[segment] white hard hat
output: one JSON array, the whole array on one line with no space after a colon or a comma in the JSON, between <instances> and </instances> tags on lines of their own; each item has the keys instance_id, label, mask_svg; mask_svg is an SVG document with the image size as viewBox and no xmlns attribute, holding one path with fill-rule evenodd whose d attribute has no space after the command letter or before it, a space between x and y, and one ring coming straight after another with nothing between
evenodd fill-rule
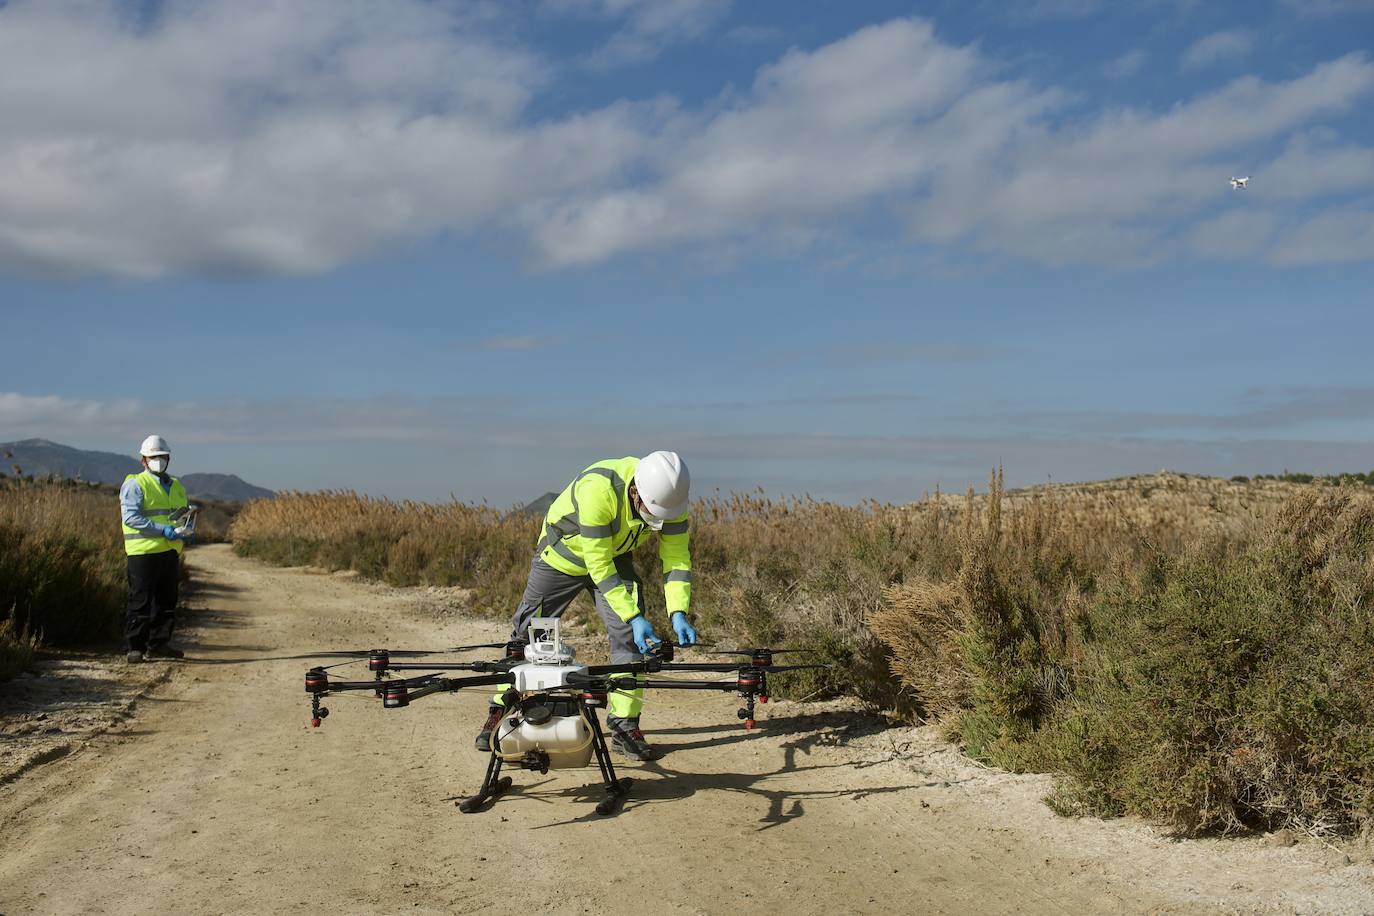
<instances>
[{"instance_id":1,"label":"white hard hat","mask_svg":"<svg viewBox=\"0 0 1374 916\"><path fill-rule=\"evenodd\" d=\"M659 523L684 514L689 508L690 475L687 466L674 451L655 451L640 460L633 477L640 498Z\"/></svg>"},{"instance_id":2,"label":"white hard hat","mask_svg":"<svg viewBox=\"0 0 1374 916\"><path fill-rule=\"evenodd\" d=\"M140 449L140 455L145 457L164 456L170 456L170 450L165 439L157 435L151 435L143 440Z\"/></svg>"}]
</instances>

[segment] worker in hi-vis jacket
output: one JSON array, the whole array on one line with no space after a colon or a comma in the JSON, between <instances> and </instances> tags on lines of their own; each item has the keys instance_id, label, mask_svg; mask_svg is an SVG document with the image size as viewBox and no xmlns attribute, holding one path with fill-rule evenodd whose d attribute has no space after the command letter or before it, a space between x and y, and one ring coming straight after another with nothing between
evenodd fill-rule
<instances>
[{"instance_id":1,"label":"worker in hi-vis jacket","mask_svg":"<svg viewBox=\"0 0 1374 916\"><path fill-rule=\"evenodd\" d=\"M650 530L658 533L666 605L677 641L684 646L696 643L697 635L688 617L691 591L691 564L689 550L689 473L685 464L675 452L655 451L641 459L632 457L599 461L586 468L558 495L546 515L524 593L512 621L512 638L525 638L532 617L559 617L582 590L590 591L608 634L612 663L635 662L660 640L645 612L644 587L632 564L632 552ZM613 692L608 701L607 723L615 749L633 760L650 760L660 756L640 731L643 690ZM503 707L494 701L476 743L479 750L490 751L491 733L502 716Z\"/></svg>"},{"instance_id":2,"label":"worker in hi-vis jacket","mask_svg":"<svg viewBox=\"0 0 1374 916\"><path fill-rule=\"evenodd\" d=\"M125 633L126 660L131 663L156 658L183 658L184 652L170 645L178 598L180 558L187 535L179 534L172 520L172 513L188 508L187 496L181 482L167 473L171 455L166 440L151 434L141 442L140 455L143 471L128 475L120 491L121 515L127 561L128 599Z\"/></svg>"}]
</instances>

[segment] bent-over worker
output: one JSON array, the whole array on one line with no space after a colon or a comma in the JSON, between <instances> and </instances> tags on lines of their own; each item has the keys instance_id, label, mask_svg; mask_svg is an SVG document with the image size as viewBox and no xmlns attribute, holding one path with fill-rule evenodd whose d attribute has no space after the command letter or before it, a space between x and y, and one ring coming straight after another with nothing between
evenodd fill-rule
<instances>
[{"instance_id":1,"label":"bent-over worker","mask_svg":"<svg viewBox=\"0 0 1374 916\"><path fill-rule=\"evenodd\" d=\"M636 661L660 640L645 612L643 585L633 566L632 552L650 529L658 533L666 605L678 643L693 645L698 637L688 618L691 590L691 564L689 552L689 473L685 464L675 452L655 451L641 459L630 457L600 461L583 470L554 501L546 515L525 590L512 621L512 639L525 639L532 617L560 617L580 592L590 591L608 634L612 664ZM661 756L645 739L640 727L643 690L610 693L607 720L614 749L633 760L651 760ZM501 719L503 707L494 702L475 744L479 750L490 751L491 733Z\"/></svg>"}]
</instances>

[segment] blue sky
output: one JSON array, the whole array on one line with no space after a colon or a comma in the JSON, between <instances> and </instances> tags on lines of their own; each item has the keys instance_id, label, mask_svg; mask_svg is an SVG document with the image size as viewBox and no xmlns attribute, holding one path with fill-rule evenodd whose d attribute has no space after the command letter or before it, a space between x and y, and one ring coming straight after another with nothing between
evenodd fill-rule
<instances>
[{"instance_id":1,"label":"blue sky","mask_svg":"<svg viewBox=\"0 0 1374 916\"><path fill-rule=\"evenodd\" d=\"M684 454L701 494L720 488L901 501L981 482L998 462L1012 484L1093 479L1165 468L1218 475L1374 469L1374 296L1374 1L1224 3L1177 0L867 3L700 0L238 0L234 2L9 0L0 9L0 441L39 436L86 448L131 452L149 431L172 441L175 471L229 471L271 488L347 487L393 497L518 502L557 488L591 460L670 447ZM1252 175L1249 190L1232 191L1231 175Z\"/></svg>"}]
</instances>

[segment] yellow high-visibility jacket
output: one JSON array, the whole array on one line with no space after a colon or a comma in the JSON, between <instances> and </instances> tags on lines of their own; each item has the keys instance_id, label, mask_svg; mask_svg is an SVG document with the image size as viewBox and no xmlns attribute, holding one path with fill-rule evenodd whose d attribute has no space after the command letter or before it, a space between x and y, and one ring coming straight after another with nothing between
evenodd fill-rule
<instances>
[{"instance_id":1,"label":"yellow high-visibility jacket","mask_svg":"<svg viewBox=\"0 0 1374 916\"><path fill-rule=\"evenodd\" d=\"M150 521L160 526L170 524L170 515L174 510L188 507L187 495L180 481L173 477L170 489L164 490L156 475L146 469L140 473L127 475L125 480L136 479L142 491L142 514ZM127 555L131 556L158 553L174 549L179 555L185 546L182 541L170 541L158 534L138 530L125 525L121 522Z\"/></svg>"},{"instance_id":2,"label":"yellow high-visibility jacket","mask_svg":"<svg viewBox=\"0 0 1374 916\"><path fill-rule=\"evenodd\" d=\"M596 462L577 476L554 501L546 515L543 534L536 549L545 563L569 575L588 575L618 616L627 621L639 612L633 583L623 580L616 570L613 558L633 551L646 532L653 531L637 515L626 490L640 459L629 457ZM691 589L691 564L689 550L689 514L665 522L659 533L659 553L662 564L666 604L669 613L689 610Z\"/></svg>"}]
</instances>

